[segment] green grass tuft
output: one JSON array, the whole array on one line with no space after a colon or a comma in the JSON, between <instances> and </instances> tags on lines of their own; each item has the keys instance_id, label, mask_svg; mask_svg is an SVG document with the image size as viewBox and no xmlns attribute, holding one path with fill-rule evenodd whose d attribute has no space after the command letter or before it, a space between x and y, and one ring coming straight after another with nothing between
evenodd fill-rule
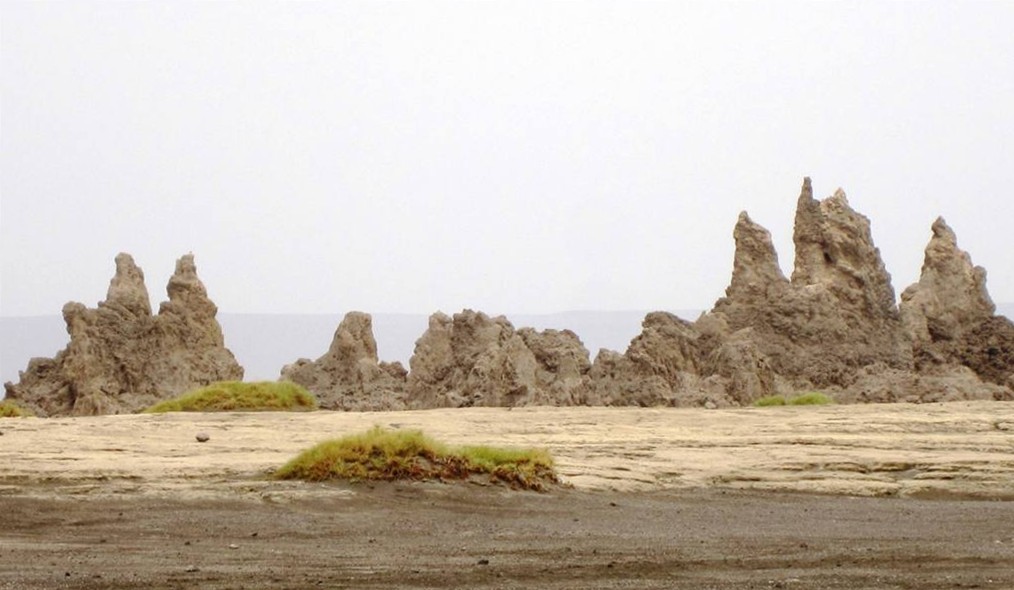
<instances>
[{"instance_id":1,"label":"green grass tuft","mask_svg":"<svg viewBox=\"0 0 1014 590\"><path fill-rule=\"evenodd\" d=\"M783 406L788 405L796 406L811 405L824 405L833 404L834 400L829 396L820 392L811 392L788 398L782 395L775 395L763 397L755 401L753 405L757 407Z\"/></svg>"},{"instance_id":2,"label":"green grass tuft","mask_svg":"<svg viewBox=\"0 0 1014 590\"><path fill-rule=\"evenodd\" d=\"M315 481L342 479L354 481L365 480L465 480L475 476L485 476L492 482L520 489L543 490L547 484L559 482L550 454L546 450L500 448L484 446L450 447L431 438L417 430L390 430L377 426L366 432L326 441L304 451L277 470L274 475L277 479L299 479Z\"/></svg>"},{"instance_id":3,"label":"green grass tuft","mask_svg":"<svg viewBox=\"0 0 1014 590\"><path fill-rule=\"evenodd\" d=\"M780 395L773 395L762 397L756 400L753 405L757 407L782 406L786 405L786 400L784 396Z\"/></svg>"},{"instance_id":4,"label":"green grass tuft","mask_svg":"<svg viewBox=\"0 0 1014 590\"><path fill-rule=\"evenodd\" d=\"M829 396L820 392L810 392L795 397L788 400L788 405L826 405L833 404L834 400Z\"/></svg>"},{"instance_id":5,"label":"green grass tuft","mask_svg":"<svg viewBox=\"0 0 1014 590\"><path fill-rule=\"evenodd\" d=\"M0 418L15 417L32 417L35 415L31 411L21 407L11 400L2 400L0 403Z\"/></svg>"},{"instance_id":6,"label":"green grass tuft","mask_svg":"<svg viewBox=\"0 0 1014 590\"><path fill-rule=\"evenodd\" d=\"M304 388L294 383L285 381L277 382L250 382L226 381L216 383L184 394L174 399L158 403L143 411L146 413L183 412L249 411L298 411L313 410L317 408L316 398Z\"/></svg>"}]
</instances>

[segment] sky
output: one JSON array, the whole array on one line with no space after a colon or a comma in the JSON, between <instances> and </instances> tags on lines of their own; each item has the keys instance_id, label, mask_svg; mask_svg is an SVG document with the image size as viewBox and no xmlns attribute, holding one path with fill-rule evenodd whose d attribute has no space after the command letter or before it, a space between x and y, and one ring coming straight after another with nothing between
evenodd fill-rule
<instances>
[{"instance_id":1,"label":"sky","mask_svg":"<svg viewBox=\"0 0 1014 590\"><path fill-rule=\"evenodd\" d=\"M1014 3L1010 2L668 2L418 2L296 3L220 2L70 3L4 2L0 24L0 316L55 315L69 299L92 305L104 298L118 251L133 253L157 307L177 257L191 251L213 301L229 313L453 312L467 307L495 314L579 310L706 309L724 293L732 271L732 230L742 209L771 231L785 274L791 274L793 213L803 176L811 176L819 198L844 188L853 207L867 216L898 294L917 279L933 219L944 215L975 263L986 267L993 300L1014 302Z\"/></svg>"}]
</instances>

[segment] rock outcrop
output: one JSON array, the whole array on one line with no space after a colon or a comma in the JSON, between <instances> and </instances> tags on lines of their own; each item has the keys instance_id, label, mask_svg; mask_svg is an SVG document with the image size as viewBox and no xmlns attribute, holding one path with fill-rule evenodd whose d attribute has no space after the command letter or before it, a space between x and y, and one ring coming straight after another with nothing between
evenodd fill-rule
<instances>
[{"instance_id":1,"label":"rock outcrop","mask_svg":"<svg viewBox=\"0 0 1014 590\"><path fill-rule=\"evenodd\" d=\"M894 323L898 316L891 279L873 242L869 219L853 210L850 206L843 190L839 188L831 197L820 201L814 199L810 179L805 178L797 206L793 239L796 253L792 283L797 288L817 287L828 290L851 308L868 323Z\"/></svg>"},{"instance_id":2,"label":"rock outcrop","mask_svg":"<svg viewBox=\"0 0 1014 590\"><path fill-rule=\"evenodd\" d=\"M983 380L1006 387L1014 377L1014 326L1008 318L995 315L995 306L986 288L986 270L972 264L970 255L958 248L956 235L941 217L932 226L932 236L926 248L924 262L919 282L909 287L902 293L901 313L912 340L917 369L921 372L940 372L954 366L967 367Z\"/></svg>"},{"instance_id":3,"label":"rock outcrop","mask_svg":"<svg viewBox=\"0 0 1014 590\"><path fill-rule=\"evenodd\" d=\"M689 323L668 312L651 312L642 323L642 332L632 340L625 354L621 354L607 350L600 351L588 375L586 402L590 405L677 406L690 404L688 393L697 383L700 370L703 363L697 341L699 336Z\"/></svg>"},{"instance_id":4,"label":"rock outcrop","mask_svg":"<svg viewBox=\"0 0 1014 590\"><path fill-rule=\"evenodd\" d=\"M767 356L763 354L755 342L753 331L749 328L737 331L727 338L721 340L719 345L712 350L708 356L704 371L708 379L721 385L722 398L709 400L718 405L724 401L731 405L749 405L760 398L774 394L786 389L780 382L780 378L774 370Z\"/></svg>"},{"instance_id":5,"label":"rock outcrop","mask_svg":"<svg viewBox=\"0 0 1014 590\"><path fill-rule=\"evenodd\" d=\"M503 316L492 318L481 312L466 310L451 317L441 313L432 314L428 328L418 341L410 363L408 382L408 404L415 408L485 406L570 405L579 402L583 395L584 377L590 367L587 351L574 332L551 330L539 332L529 328L518 330Z\"/></svg>"},{"instance_id":6,"label":"rock outcrop","mask_svg":"<svg viewBox=\"0 0 1014 590\"><path fill-rule=\"evenodd\" d=\"M852 209L842 189L822 201L815 200L807 177L797 204L794 232L796 255L791 280L782 273L769 232L741 212L733 234L736 246L731 283L712 310L691 324L670 314L655 312L645 318L642 332L623 354L602 350L587 377L586 403L613 405L746 405L765 395L821 389L844 401L930 401L1014 398L1014 328L1008 319L996 316L985 286L985 271L972 265L967 254L957 249L953 233L941 219L935 222L921 281L903 293L901 310L896 304L891 279L874 244L869 220Z\"/></svg>"},{"instance_id":7,"label":"rock outcrop","mask_svg":"<svg viewBox=\"0 0 1014 590\"><path fill-rule=\"evenodd\" d=\"M774 372L786 378L795 388L849 387L861 368L878 362L898 370L912 370L911 349L895 303L890 277L873 242L869 220L852 209L840 188L833 196L820 202L813 198L810 180L805 179L797 207L794 234L796 258L791 280L783 278L768 232L743 213L735 229L736 253L733 276L725 297L717 301L710 315L719 316L727 323L730 337L745 329L750 331L735 338L752 343Z\"/></svg>"},{"instance_id":8,"label":"rock outcrop","mask_svg":"<svg viewBox=\"0 0 1014 590\"><path fill-rule=\"evenodd\" d=\"M783 275L770 233L742 212L734 228L735 253L731 283L712 309L692 323L665 312L649 313L625 352L600 351L593 362L578 336L569 330L516 329L507 319L469 310L454 315L434 314L416 345L408 373L401 364L380 362L369 314L349 312L336 330L329 350L315 361L303 358L283 368L281 376L313 391L324 409L364 411L444 407L550 405L726 406L749 405L762 396L818 389L844 402L926 402L971 399L1014 400L1014 324L995 313L983 269L974 265L942 218L933 225L919 282L904 291L898 307L890 277L873 240L869 219L853 210L841 188L825 200L815 200L807 177L797 203L794 232L795 258L791 279ZM192 255L181 258L167 288L169 298L153 317L143 274L130 257L121 253L106 298L95 310L70 302L63 311L71 343L53 359L33 359L17 385L5 384L6 393L40 415L128 413L210 381L241 378L243 372L225 346L214 307L195 271Z\"/></svg>"},{"instance_id":9,"label":"rock outcrop","mask_svg":"<svg viewBox=\"0 0 1014 590\"><path fill-rule=\"evenodd\" d=\"M652 312L645 317L641 334L634 338L624 355L606 350L600 351L588 375L586 403L591 405L686 406L722 407L748 405L759 398L777 392L777 378L768 360L746 336L750 333L747 329L731 337L724 318L704 315L695 325L667 312Z\"/></svg>"},{"instance_id":10,"label":"rock outcrop","mask_svg":"<svg viewBox=\"0 0 1014 590\"><path fill-rule=\"evenodd\" d=\"M300 359L282 369L281 378L304 386L317 397L320 407L324 409L358 411L393 410L404 409L407 372L400 363L379 362L377 348L373 332L371 315L360 312L348 312L338 326L329 349L325 354L315 361Z\"/></svg>"},{"instance_id":11,"label":"rock outcrop","mask_svg":"<svg viewBox=\"0 0 1014 590\"><path fill-rule=\"evenodd\" d=\"M960 365L941 365L927 368L916 372L893 369L877 363L863 368L857 373L855 381L848 389L834 393L838 403L890 403L894 402L917 403L929 403L968 400L995 400L1000 401L1014 399L1014 392L1006 387L983 381L971 368Z\"/></svg>"},{"instance_id":12,"label":"rock outcrop","mask_svg":"<svg viewBox=\"0 0 1014 590\"><path fill-rule=\"evenodd\" d=\"M110 283L106 298L93 309L76 302L67 303L62 311L71 342L53 358L33 358L17 384L5 383L6 396L30 408L40 416L105 414L135 412L158 401L173 397L190 389L220 380L241 379L244 372L225 345L221 328L216 319L217 309L197 276L192 254L180 258L167 287L169 301L162 303L157 316L152 313L143 273L130 255L121 253L116 258L116 273Z\"/></svg>"},{"instance_id":13,"label":"rock outcrop","mask_svg":"<svg viewBox=\"0 0 1014 590\"><path fill-rule=\"evenodd\" d=\"M732 277L724 297L693 323L664 312L650 312L624 354L603 349L590 364L587 351L572 331L516 329L505 319L467 310L452 317L439 313L431 316L428 329L417 342L407 379L406 403L413 408L477 406L554 405L726 406L745 405L770 394L822 390L844 401L871 402L1014 398L1014 324L996 315L985 287L985 271L972 265L967 254L957 249L955 236L941 219L935 223L920 282L906 290L899 310L890 277L874 243L869 219L853 210L841 188L826 200L814 200L810 178L805 179L798 199L794 227L795 260L790 279L782 273L770 233L742 212L733 232L736 246ZM369 346L334 355L327 388L348 388L363 397L361 360L369 366L368 375L378 375ZM302 382L313 390L314 378L308 378Z\"/></svg>"}]
</instances>

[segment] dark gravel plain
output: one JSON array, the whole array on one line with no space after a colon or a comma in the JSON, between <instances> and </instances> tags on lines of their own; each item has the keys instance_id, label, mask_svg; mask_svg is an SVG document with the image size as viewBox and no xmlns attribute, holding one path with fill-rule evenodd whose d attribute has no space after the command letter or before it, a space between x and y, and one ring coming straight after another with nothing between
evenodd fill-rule
<instances>
[{"instance_id":1,"label":"dark gravel plain","mask_svg":"<svg viewBox=\"0 0 1014 590\"><path fill-rule=\"evenodd\" d=\"M92 588L97 589L493 588L860 589L1014 588L1014 503L965 499L871 498L713 489L622 493L558 489L542 494L466 484L415 483L366 485L320 487L323 493L285 501L222 498L177 500L139 495L91 497L6 493L0 497L0 589Z\"/></svg>"}]
</instances>

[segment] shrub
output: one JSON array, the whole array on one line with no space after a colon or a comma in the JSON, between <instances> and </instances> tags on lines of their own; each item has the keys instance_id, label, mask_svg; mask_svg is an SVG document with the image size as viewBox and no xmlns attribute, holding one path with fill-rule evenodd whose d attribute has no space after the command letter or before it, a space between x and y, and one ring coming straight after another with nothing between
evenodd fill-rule
<instances>
[{"instance_id":1,"label":"shrub","mask_svg":"<svg viewBox=\"0 0 1014 590\"><path fill-rule=\"evenodd\" d=\"M476 446L453 448L436 441L417 430L389 430L377 426L366 432L326 441L304 451L277 470L274 475L280 479L301 479L313 481L323 481L333 479L358 480L466 480L475 476L486 477L490 482L505 484L513 488L543 490L547 484L559 482L548 451L537 449L517 449Z\"/></svg>"},{"instance_id":2,"label":"shrub","mask_svg":"<svg viewBox=\"0 0 1014 590\"><path fill-rule=\"evenodd\" d=\"M0 418L13 417L31 417L35 415L32 412L17 405L14 401L8 400L2 400L0 403Z\"/></svg>"},{"instance_id":3,"label":"shrub","mask_svg":"<svg viewBox=\"0 0 1014 590\"><path fill-rule=\"evenodd\" d=\"M753 405L757 407L781 406L790 405L796 406L807 405L824 405L833 404L834 400L829 396L820 392L811 392L788 398L781 395L775 395L763 397L755 401Z\"/></svg>"},{"instance_id":4,"label":"shrub","mask_svg":"<svg viewBox=\"0 0 1014 590\"><path fill-rule=\"evenodd\" d=\"M285 381L279 382L249 382L226 381L216 383L184 394L174 399L158 403L144 410L145 413L237 411L295 411L316 409L317 403L315 397L302 387L294 383Z\"/></svg>"},{"instance_id":5,"label":"shrub","mask_svg":"<svg viewBox=\"0 0 1014 590\"><path fill-rule=\"evenodd\" d=\"M773 395L760 398L755 401L753 405L759 407L778 406L782 406L786 405L786 400L784 396L780 395Z\"/></svg>"},{"instance_id":6,"label":"shrub","mask_svg":"<svg viewBox=\"0 0 1014 590\"><path fill-rule=\"evenodd\" d=\"M834 400L829 396L820 392L810 392L795 397L788 400L788 405L824 405L833 404Z\"/></svg>"}]
</instances>

